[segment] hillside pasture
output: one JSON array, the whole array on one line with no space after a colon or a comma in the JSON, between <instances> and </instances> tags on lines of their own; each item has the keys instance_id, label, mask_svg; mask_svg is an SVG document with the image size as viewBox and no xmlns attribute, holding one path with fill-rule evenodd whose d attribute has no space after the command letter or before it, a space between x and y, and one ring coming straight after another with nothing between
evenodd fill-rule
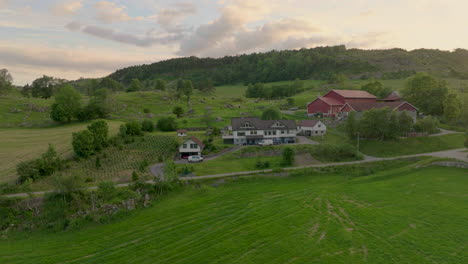
<instances>
[{"instance_id":1,"label":"hillside pasture","mask_svg":"<svg viewBox=\"0 0 468 264\"><path fill-rule=\"evenodd\" d=\"M377 163L358 167L350 166L335 170L323 171L309 170L284 177L239 179L212 187L206 186L199 188L188 186L155 202L152 207L132 213L110 223L88 226L75 231L52 233L43 232L11 234L0 240L0 262L12 264L19 263L181 263L420 263L467 263L468 254L465 248L468 243L468 207L466 170L457 168L431 167L416 169L408 167L414 160ZM364 171L374 172L360 177Z\"/></svg>"},{"instance_id":2,"label":"hillside pasture","mask_svg":"<svg viewBox=\"0 0 468 264\"><path fill-rule=\"evenodd\" d=\"M72 157L72 147L71 143L72 137L72 133L85 129L89 123L74 123L72 124L59 126L40 128L0 128L0 182L12 181L16 179L16 164L31 159L36 158L47 150L48 144L52 144L63 158L68 158ZM115 121L108 121L111 135L116 133L121 122Z\"/></svg>"}]
</instances>

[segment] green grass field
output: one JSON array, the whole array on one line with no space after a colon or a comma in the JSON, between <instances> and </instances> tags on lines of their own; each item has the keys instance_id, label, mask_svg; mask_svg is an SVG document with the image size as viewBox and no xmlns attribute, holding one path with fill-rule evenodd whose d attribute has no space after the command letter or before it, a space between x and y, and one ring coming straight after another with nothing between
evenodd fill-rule
<instances>
[{"instance_id":1,"label":"green grass field","mask_svg":"<svg viewBox=\"0 0 468 264\"><path fill-rule=\"evenodd\" d=\"M452 134L440 136L428 137L418 137L402 139L395 141L372 141L362 140L360 143L360 151L370 156L383 157L388 157L413 154L434 152L451 149L463 148L464 146L465 135L460 133L461 134Z\"/></svg>"},{"instance_id":2,"label":"green grass field","mask_svg":"<svg viewBox=\"0 0 468 264\"><path fill-rule=\"evenodd\" d=\"M332 173L322 173L312 170L287 177L254 178L243 179L213 187L195 188L188 186L163 198L151 207L137 211L107 224L91 225L75 231L52 233L42 232L9 234L10 238L0 238L0 263L223 263L454 263L467 263L468 229L468 180L465 169L438 167L428 167L417 169L406 168L412 161L395 161L386 163L346 167ZM356 177L355 169L370 171L380 171L369 175Z\"/></svg>"},{"instance_id":3,"label":"green grass field","mask_svg":"<svg viewBox=\"0 0 468 264\"><path fill-rule=\"evenodd\" d=\"M16 164L23 161L36 158L47 150L48 144L52 144L56 149L64 158L68 158L72 156L72 147L71 145L72 133L86 129L87 123L74 123L74 124L42 128L0 128L0 182L11 181L16 179ZM111 134L115 134L121 122L115 121L108 121Z\"/></svg>"}]
</instances>

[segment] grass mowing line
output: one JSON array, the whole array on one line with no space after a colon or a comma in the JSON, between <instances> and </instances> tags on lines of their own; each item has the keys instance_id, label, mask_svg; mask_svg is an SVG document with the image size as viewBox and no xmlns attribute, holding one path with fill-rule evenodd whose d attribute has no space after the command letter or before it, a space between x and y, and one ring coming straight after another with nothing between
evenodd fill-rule
<instances>
[{"instance_id":1,"label":"grass mowing line","mask_svg":"<svg viewBox=\"0 0 468 264\"><path fill-rule=\"evenodd\" d=\"M148 234L148 235L141 237L140 236L140 240L149 237L153 236L153 234ZM145 229L144 231L136 233L134 232L131 234L137 235L143 232L148 233L148 229ZM115 247L104 250L107 251L111 251L116 248L120 247L122 245L118 245ZM205 225L206 223L206 221L202 221L197 225ZM134 248L133 246L131 247L127 245L125 244L127 243L123 243L126 248ZM191 227L190 225L188 229L197 227L193 225ZM217 219L212 220L214 221L209 221L210 223L216 221ZM158 232L158 236L162 235L161 234L161 232ZM211 215L206 217L212 219ZM183 229L177 228L177 229L181 230L185 230ZM170 229L176 229L172 227L171 227ZM140 230L143 230L143 228L140 228ZM165 249L163 248L165 247L161 248L159 249ZM170 246L169 244L167 247ZM183 221L182 219L181 221Z\"/></svg>"},{"instance_id":2,"label":"grass mowing line","mask_svg":"<svg viewBox=\"0 0 468 264\"><path fill-rule=\"evenodd\" d=\"M169 244L165 247L159 248L161 250L166 253L166 255L171 253L171 251L166 251L165 248L170 247L175 249L173 250L176 251L181 251L177 249L179 249L182 247L187 247L187 246L196 242L199 243L201 239L193 240L192 241L192 237L202 238L207 236L214 232L218 231L218 229L220 229L224 228L224 225L221 225L217 230L213 230L209 232L203 232L203 236L199 236L196 234L191 235L193 236L184 237L184 239L182 240L177 240L177 245L181 244L182 243L178 248L174 248L174 246L174 245ZM234 220L229 223L235 223L237 218L238 219L244 215L237 216L233 215ZM206 222L200 222L200 225L206 225ZM223 223L228 221L230 219L223 219ZM158 254L158 258L160 258L165 255ZM274 200L281 199L281 197L275 197L276 199ZM243 212L243 214L246 214L250 212L248 212ZM262 207L263 206L258 206L257 209ZM188 243L184 242L188 240ZM297 194L293 196L300 195L298 194ZM292 193L296 193L298 192L294 192Z\"/></svg>"}]
</instances>

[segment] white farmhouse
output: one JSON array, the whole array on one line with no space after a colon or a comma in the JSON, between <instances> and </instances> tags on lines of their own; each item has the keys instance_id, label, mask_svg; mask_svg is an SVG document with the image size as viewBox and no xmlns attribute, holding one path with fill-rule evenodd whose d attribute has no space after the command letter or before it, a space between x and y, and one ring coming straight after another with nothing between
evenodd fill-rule
<instances>
[{"instance_id":1,"label":"white farmhouse","mask_svg":"<svg viewBox=\"0 0 468 264\"><path fill-rule=\"evenodd\" d=\"M298 127L301 134L305 136L318 136L325 135L327 129L325 125L321 121L317 120L303 120L299 123Z\"/></svg>"},{"instance_id":2,"label":"white farmhouse","mask_svg":"<svg viewBox=\"0 0 468 264\"><path fill-rule=\"evenodd\" d=\"M272 139L274 143L295 143L297 132L297 126L294 120L264 120L254 117L240 117L231 119L231 126L226 128L222 136L225 143L229 144L244 145L253 145L258 144L258 142L264 139Z\"/></svg>"},{"instance_id":3,"label":"white farmhouse","mask_svg":"<svg viewBox=\"0 0 468 264\"><path fill-rule=\"evenodd\" d=\"M193 136L183 142L179 147L179 151L181 158L185 158L192 155L201 155L202 150L205 146L199 139Z\"/></svg>"}]
</instances>

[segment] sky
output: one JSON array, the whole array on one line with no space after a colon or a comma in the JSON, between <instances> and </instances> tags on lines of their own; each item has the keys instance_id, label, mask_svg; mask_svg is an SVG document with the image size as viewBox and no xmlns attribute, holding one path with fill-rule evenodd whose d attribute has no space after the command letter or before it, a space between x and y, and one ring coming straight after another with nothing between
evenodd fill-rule
<instances>
[{"instance_id":1,"label":"sky","mask_svg":"<svg viewBox=\"0 0 468 264\"><path fill-rule=\"evenodd\" d=\"M330 45L345 45L349 48L375 49L402 48L409 50L423 48L450 50L457 48L468 48L468 30L466 14L468 1L460 0L277 0L202 0L194 1L160 0L0 0L0 68L8 69L17 85L24 85L43 75L47 75L71 80L80 78L103 77L120 68L184 56L215 57L273 50L306 48Z\"/></svg>"}]
</instances>

